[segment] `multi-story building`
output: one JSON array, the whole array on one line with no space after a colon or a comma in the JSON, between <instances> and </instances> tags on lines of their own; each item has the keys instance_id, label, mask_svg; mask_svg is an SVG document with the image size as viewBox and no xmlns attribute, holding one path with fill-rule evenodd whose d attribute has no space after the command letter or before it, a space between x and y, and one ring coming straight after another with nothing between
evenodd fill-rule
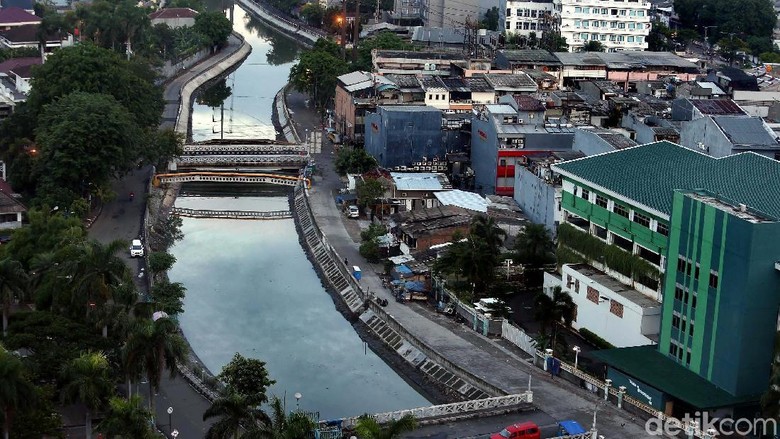
<instances>
[{"instance_id":1,"label":"multi-story building","mask_svg":"<svg viewBox=\"0 0 780 439\"><path fill-rule=\"evenodd\" d=\"M506 4L505 27L505 31L507 35L520 35L528 37L533 32L537 37L541 37L544 31L548 29L554 19L555 10L553 0L507 0Z\"/></svg>"},{"instance_id":2,"label":"multi-story building","mask_svg":"<svg viewBox=\"0 0 780 439\"><path fill-rule=\"evenodd\" d=\"M719 416L756 401L768 385L780 304L780 190L780 186L767 183L780 180L780 162L750 152L717 159L669 142L663 141L553 165L552 169L562 177L562 223L558 236L564 262L560 276L546 275L547 286L558 285L571 295L577 307L575 327L589 329L621 349L602 351L593 354L609 366L607 375L615 385L626 385L627 394L646 404L674 415L700 410L717 411Z\"/></svg>"},{"instance_id":3,"label":"multi-story building","mask_svg":"<svg viewBox=\"0 0 780 439\"><path fill-rule=\"evenodd\" d=\"M391 14L391 19L397 24L423 24L427 27L463 28L467 21L478 22L480 18L480 2L476 0L394 0L394 10Z\"/></svg>"},{"instance_id":4,"label":"multi-story building","mask_svg":"<svg viewBox=\"0 0 780 439\"><path fill-rule=\"evenodd\" d=\"M649 14L651 4L645 0L555 0L560 2L560 31L562 36L566 38L570 51L579 51L589 41L598 41L610 52L626 50L646 50L648 46L647 39L651 26Z\"/></svg>"}]
</instances>

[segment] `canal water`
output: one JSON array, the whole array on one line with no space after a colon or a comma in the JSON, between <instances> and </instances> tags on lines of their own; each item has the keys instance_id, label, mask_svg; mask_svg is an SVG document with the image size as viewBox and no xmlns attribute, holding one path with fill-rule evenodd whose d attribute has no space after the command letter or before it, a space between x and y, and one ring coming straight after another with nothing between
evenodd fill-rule
<instances>
[{"instance_id":1,"label":"canal water","mask_svg":"<svg viewBox=\"0 0 780 439\"><path fill-rule=\"evenodd\" d=\"M170 273L171 280L182 283L187 289L180 324L194 351L213 373L218 373L236 352L265 361L271 377L277 382L268 392L286 399L288 409L295 407L294 393L301 393L300 409L319 412L322 419L328 419L430 405L428 401L407 383L364 344L352 327L336 309L300 245L293 219L259 221L185 218L182 229L185 237L170 250L177 260ZM275 132L271 120L272 98L285 83L299 50L297 45L236 7L234 26L253 46L252 54L225 82L204 94L204 104L195 104L193 115L193 135L195 140L219 138L221 126L223 138L275 138ZM288 189L279 187L236 188L185 187L176 206L199 209L238 210L288 210ZM225 86L230 87L232 94L224 100L224 109L206 106L225 96Z\"/></svg>"}]
</instances>

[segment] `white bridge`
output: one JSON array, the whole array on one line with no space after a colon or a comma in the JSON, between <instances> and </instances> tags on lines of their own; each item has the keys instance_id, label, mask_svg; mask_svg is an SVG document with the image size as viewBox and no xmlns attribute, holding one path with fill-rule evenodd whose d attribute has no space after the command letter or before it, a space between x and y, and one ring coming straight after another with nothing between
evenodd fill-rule
<instances>
[{"instance_id":1,"label":"white bridge","mask_svg":"<svg viewBox=\"0 0 780 439\"><path fill-rule=\"evenodd\" d=\"M161 184L172 183L203 182L230 183L244 183L255 184L262 183L295 187L299 181L304 181L308 187L310 183L309 179L297 176L262 173L252 173L236 172L232 173L216 172L195 171L189 172L158 174L154 176L153 184L157 186Z\"/></svg>"},{"instance_id":2,"label":"white bridge","mask_svg":"<svg viewBox=\"0 0 780 439\"><path fill-rule=\"evenodd\" d=\"M309 150L306 145L281 143L271 144L222 144L196 143L183 146L183 155L223 155L227 154L236 155L253 155L276 154L306 154Z\"/></svg>"},{"instance_id":3,"label":"white bridge","mask_svg":"<svg viewBox=\"0 0 780 439\"><path fill-rule=\"evenodd\" d=\"M212 210L204 210L174 207L172 213L179 216L198 218L216 218L239 219L261 220L274 219L283 219L292 218L292 211L234 211Z\"/></svg>"},{"instance_id":4,"label":"white bridge","mask_svg":"<svg viewBox=\"0 0 780 439\"><path fill-rule=\"evenodd\" d=\"M207 155L186 155L175 158L176 167L211 166L262 166L289 167L299 169L309 163L310 158L308 154L302 155L298 154L274 155Z\"/></svg>"}]
</instances>

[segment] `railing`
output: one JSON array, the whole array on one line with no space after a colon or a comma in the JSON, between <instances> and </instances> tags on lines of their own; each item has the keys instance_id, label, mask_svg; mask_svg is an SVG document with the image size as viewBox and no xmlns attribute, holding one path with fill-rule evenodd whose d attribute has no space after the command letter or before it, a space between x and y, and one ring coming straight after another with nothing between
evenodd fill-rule
<instances>
[{"instance_id":1,"label":"railing","mask_svg":"<svg viewBox=\"0 0 780 439\"><path fill-rule=\"evenodd\" d=\"M300 177L272 174L250 173L230 173L208 172L185 172L181 173L176 173L158 174L153 177L158 183L210 182L245 183L263 183L290 186L295 186L301 181L305 182L308 186L310 182L309 179Z\"/></svg>"},{"instance_id":2,"label":"railing","mask_svg":"<svg viewBox=\"0 0 780 439\"><path fill-rule=\"evenodd\" d=\"M307 145L291 144L279 144L257 145L251 144L233 145L189 144L183 147L183 156L233 154L239 155L252 154L258 155L263 154L280 154L295 155L308 152Z\"/></svg>"},{"instance_id":3,"label":"railing","mask_svg":"<svg viewBox=\"0 0 780 439\"><path fill-rule=\"evenodd\" d=\"M292 217L292 211L230 211L208 210L202 210L185 208L173 207L171 214L182 216L196 218L221 218L244 219L283 219Z\"/></svg>"},{"instance_id":4,"label":"railing","mask_svg":"<svg viewBox=\"0 0 780 439\"><path fill-rule=\"evenodd\" d=\"M294 166L301 167L307 164L310 159L308 155L188 155L178 157L174 160L179 165L197 166L220 165L260 165L283 166Z\"/></svg>"},{"instance_id":5,"label":"railing","mask_svg":"<svg viewBox=\"0 0 780 439\"><path fill-rule=\"evenodd\" d=\"M518 406L532 403L532 393L530 391L520 394L503 396L425 407L401 410L376 414L371 417L381 424L400 419L407 415L412 415L418 421L423 423L427 420L437 418L449 418L467 414L498 409L510 408ZM342 427L352 427L357 423L358 417L343 418Z\"/></svg>"}]
</instances>

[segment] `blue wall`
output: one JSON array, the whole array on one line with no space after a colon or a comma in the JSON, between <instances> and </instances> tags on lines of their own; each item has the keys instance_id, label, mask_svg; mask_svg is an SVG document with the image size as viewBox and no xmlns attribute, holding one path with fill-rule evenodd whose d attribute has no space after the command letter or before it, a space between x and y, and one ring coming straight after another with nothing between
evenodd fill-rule
<instances>
[{"instance_id":1,"label":"blue wall","mask_svg":"<svg viewBox=\"0 0 780 439\"><path fill-rule=\"evenodd\" d=\"M495 194L496 179L497 153L498 149L497 140L497 134L494 125L490 122L483 121L475 117L472 121L471 152L471 166L475 173L475 190L482 194Z\"/></svg>"},{"instance_id":2,"label":"blue wall","mask_svg":"<svg viewBox=\"0 0 780 439\"><path fill-rule=\"evenodd\" d=\"M371 155L384 167L407 166L426 157L430 159L436 156L443 159L447 151L442 128L442 112L434 107L378 107L377 113L367 115L365 119L365 149Z\"/></svg>"},{"instance_id":3,"label":"blue wall","mask_svg":"<svg viewBox=\"0 0 780 439\"><path fill-rule=\"evenodd\" d=\"M524 167L516 166L516 172L514 198L523 211L524 214L534 223L544 224L550 233L554 236L557 230L555 222L556 203L555 200L555 187L548 184Z\"/></svg>"}]
</instances>

